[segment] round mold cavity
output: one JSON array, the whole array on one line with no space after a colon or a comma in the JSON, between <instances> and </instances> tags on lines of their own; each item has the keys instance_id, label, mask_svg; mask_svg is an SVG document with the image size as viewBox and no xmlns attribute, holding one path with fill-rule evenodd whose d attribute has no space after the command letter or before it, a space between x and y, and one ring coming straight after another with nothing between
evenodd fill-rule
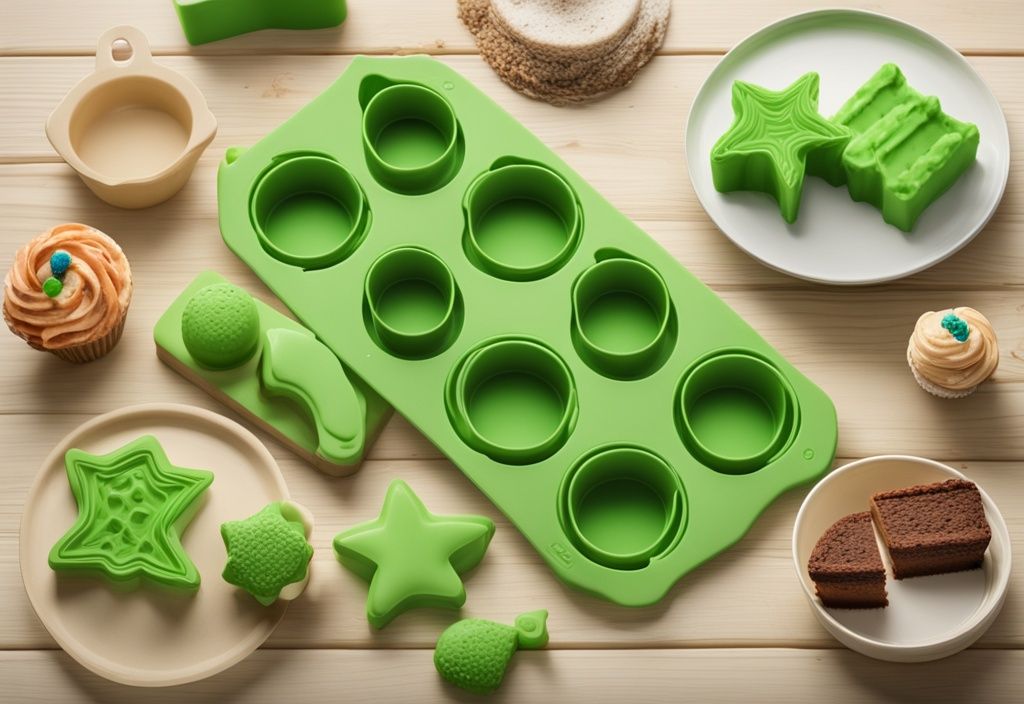
<instances>
[{"instance_id":1,"label":"round mold cavity","mask_svg":"<svg viewBox=\"0 0 1024 704\"><path fill-rule=\"evenodd\" d=\"M468 256L479 269L499 278L516 281L536 280L554 273L568 261L578 244L582 228L582 210L573 189L561 176L546 167L532 164L509 164L484 173L471 184L465 195L464 206L467 221L465 245Z\"/></svg>"},{"instance_id":2,"label":"round mold cavity","mask_svg":"<svg viewBox=\"0 0 1024 704\"><path fill-rule=\"evenodd\" d=\"M356 249L364 237L370 214L364 194L353 176L337 162L325 156L313 155L300 155L284 159L266 171L255 185L251 201L251 217L261 245L273 257L283 262L306 269L324 268L341 262Z\"/></svg>"},{"instance_id":3,"label":"round mold cavity","mask_svg":"<svg viewBox=\"0 0 1024 704\"><path fill-rule=\"evenodd\" d=\"M554 351L539 342L524 338L498 338L483 343L468 352L456 366L448 380L446 391L446 407L454 429L466 444L498 462L518 465L534 463L551 456L563 446L573 431L578 413L578 402L574 379L567 365Z\"/></svg>"},{"instance_id":4,"label":"round mold cavity","mask_svg":"<svg viewBox=\"0 0 1024 704\"><path fill-rule=\"evenodd\" d=\"M573 320L572 339L580 357L594 370L604 375L620 379L635 379L654 373L664 362L676 338L673 306L667 286L655 270L643 262L627 258L614 258L601 261L587 269L577 279L572 288Z\"/></svg>"},{"instance_id":5,"label":"round mold cavity","mask_svg":"<svg viewBox=\"0 0 1024 704\"><path fill-rule=\"evenodd\" d=\"M452 107L441 95L426 87L414 84L396 84L383 89L376 93L365 106L362 121L362 137L367 165L374 177L388 189L407 194L420 194L434 191L449 182L461 166L462 154L458 122Z\"/></svg>"},{"instance_id":6,"label":"round mold cavity","mask_svg":"<svg viewBox=\"0 0 1024 704\"><path fill-rule=\"evenodd\" d=\"M669 552L680 540L686 525L686 495L679 476L663 459L644 449L628 446L601 449L581 459L570 471L562 483L559 494L559 513L563 529L576 547L592 561L613 569L632 570L644 568L654 559Z\"/></svg>"},{"instance_id":7,"label":"round mold cavity","mask_svg":"<svg viewBox=\"0 0 1024 704\"><path fill-rule=\"evenodd\" d=\"M763 468L788 448L798 427L798 407L794 391L786 379L773 365L759 357L742 351L730 351L716 354L697 362L683 376L677 400L677 425L684 443L697 460L717 472L728 474L747 474Z\"/></svg>"},{"instance_id":8,"label":"round mold cavity","mask_svg":"<svg viewBox=\"0 0 1024 704\"><path fill-rule=\"evenodd\" d=\"M193 127L192 109L184 95L172 85L154 76L135 75L101 83L82 98L71 115L69 132L71 148L85 166L108 180L129 181L149 178L161 173L180 159L188 146Z\"/></svg>"},{"instance_id":9,"label":"round mold cavity","mask_svg":"<svg viewBox=\"0 0 1024 704\"><path fill-rule=\"evenodd\" d=\"M383 349L398 356L413 358L424 358L435 355L448 347L457 336L461 325L461 296L451 270L440 258L427 250L415 247L400 247L384 253L373 262L368 271L364 286L364 300L369 333Z\"/></svg>"}]
</instances>

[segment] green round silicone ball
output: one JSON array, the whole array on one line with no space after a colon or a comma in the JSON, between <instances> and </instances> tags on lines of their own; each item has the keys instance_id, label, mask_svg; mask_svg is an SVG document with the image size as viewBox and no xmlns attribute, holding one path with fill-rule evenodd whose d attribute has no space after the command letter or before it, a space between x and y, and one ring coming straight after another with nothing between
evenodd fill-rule
<instances>
[{"instance_id":1,"label":"green round silicone ball","mask_svg":"<svg viewBox=\"0 0 1024 704\"><path fill-rule=\"evenodd\" d=\"M193 295L186 305L181 319L182 339L188 351L199 365L212 369L227 369L239 366L254 355L259 341L260 325L258 310L250 294L232 284L212 284L201 289Z\"/></svg>"}]
</instances>

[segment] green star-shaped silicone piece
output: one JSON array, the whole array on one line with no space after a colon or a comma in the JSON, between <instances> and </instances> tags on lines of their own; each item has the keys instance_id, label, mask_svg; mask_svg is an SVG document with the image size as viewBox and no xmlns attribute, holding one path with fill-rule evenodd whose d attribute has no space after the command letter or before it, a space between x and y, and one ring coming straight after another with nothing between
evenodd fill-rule
<instances>
[{"instance_id":1,"label":"green star-shaped silicone piece","mask_svg":"<svg viewBox=\"0 0 1024 704\"><path fill-rule=\"evenodd\" d=\"M459 608L465 603L465 589L459 574L473 567L482 559L495 529L493 521L481 516L438 516L430 513L405 482L396 479L389 486L381 513L375 520L358 525L336 536L333 543L339 561L349 569L370 582L366 608L368 621L379 629L408 609L429 606Z\"/></svg>"},{"instance_id":2,"label":"green star-shaped silicone piece","mask_svg":"<svg viewBox=\"0 0 1024 704\"><path fill-rule=\"evenodd\" d=\"M719 192L744 191L758 191L767 193L775 197L785 221L793 223L798 215L804 178L810 162L812 172L824 174L836 172L841 163L842 153L850 138L850 130L827 120L818 113L819 75L812 72L802 76L784 90L777 92L738 80L732 84L732 105L735 117L732 125L711 150L711 162L714 185Z\"/></svg>"},{"instance_id":3,"label":"green star-shaped silicone piece","mask_svg":"<svg viewBox=\"0 0 1024 704\"><path fill-rule=\"evenodd\" d=\"M78 505L79 515L73 526L51 549L48 560L51 568L60 572L101 573L117 582L127 582L144 577L168 586L194 590L200 585L200 575L181 545L180 535L198 508L198 498L213 481L213 473L203 470L172 466L156 437L146 435L106 455L95 455L76 449L66 452L65 463L72 492Z\"/></svg>"},{"instance_id":4,"label":"green star-shaped silicone piece","mask_svg":"<svg viewBox=\"0 0 1024 704\"><path fill-rule=\"evenodd\" d=\"M304 585L308 574L308 566L314 551L307 539L307 528L298 509L288 502L273 502L248 519L226 522L220 526L228 557L222 576L228 583L241 587L266 606L276 601L288 585Z\"/></svg>"}]
</instances>

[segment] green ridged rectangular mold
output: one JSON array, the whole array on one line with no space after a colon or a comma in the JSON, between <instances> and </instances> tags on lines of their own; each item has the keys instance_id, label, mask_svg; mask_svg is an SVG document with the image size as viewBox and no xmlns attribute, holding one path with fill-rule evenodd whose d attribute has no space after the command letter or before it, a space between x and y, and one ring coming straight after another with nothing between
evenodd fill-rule
<instances>
[{"instance_id":1,"label":"green ridged rectangular mold","mask_svg":"<svg viewBox=\"0 0 1024 704\"><path fill-rule=\"evenodd\" d=\"M440 448L518 527L563 581L623 605L646 605L658 601L684 574L740 539L761 512L784 491L822 476L832 464L837 440L836 414L829 398L774 350L733 311L515 120L453 70L427 57L357 58L333 86L249 150L230 149L219 170L220 229L227 244L349 366Z\"/></svg>"}]
</instances>

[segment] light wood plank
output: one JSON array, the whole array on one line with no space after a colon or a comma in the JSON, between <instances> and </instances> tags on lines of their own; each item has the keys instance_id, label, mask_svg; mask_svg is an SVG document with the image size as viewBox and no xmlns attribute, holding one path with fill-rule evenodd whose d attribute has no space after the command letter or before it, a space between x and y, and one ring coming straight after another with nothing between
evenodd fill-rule
<instances>
[{"instance_id":1,"label":"light wood plank","mask_svg":"<svg viewBox=\"0 0 1024 704\"><path fill-rule=\"evenodd\" d=\"M755 290L724 287L720 291L722 298L795 365L830 394L837 406L840 423L840 455L857 456L896 451L963 459L1007 460L1024 458L1024 436L1016 432L1024 415L1024 311L1013 293L994 291L860 289ZM139 232L133 224L109 227L114 222L100 216L93 224L116 235L133 263L136 290L124 337L112 354L85 367L70 366L50 355L33 351L12 334L0 334L0 413L100 412L142 400L179 401L211 406L214 402L157 361L150 331L158 316L199 270L213 268L269 301L277 302L219 241L212 219L178 228L166 220L154 219L151 230ZM973 305L990 317L1002 340L1000 370L972 397L954 402L938 400L918 389L905 364L905 345L920 312L952 305ZM0 269L7 269L14 250L36 228L20 230L7 218L8 227L0 235L4 253ZM736 268L733 280L742 280L742 268ZM744 261L745 266L755 272L759 265ZM76 393L66 394L67 385L74 385Z\"/></svg>"},{"instance_id":2,"label":"light wood plank","mask_svg":"<svg viewBox=\"0 0 1024 704\"><path fill-rule=\"evenodd\" d=\"M659 56L629 89L602 102L599 109L556 108L521 96L505 86L478 56L441 57L537 135L618 206L643 219L707 220L689 186L683 142L685 122L695 92L717 62L717 57ZM220 124L218 136L205 155L207 159L219 160L228 146L254 144L329 86L348 67L351 57L319 56L277 56L256 61L242 57L167 57L161 62L189 76L201 88ZM0 58L0 161L60 161L43 134L45 119L66 93L93 66L90 58ZM990 86L1006 113L1013 143L1024 141L1024 88L1020 82L1018 60L1005 57L972 58L971 62ZM1003 205L1019 221L1024 220L1024 205L1017 200ZM1024 155L1013 154L1013 168L1020 168Z\"/></svg>"},{"instance_id":3,"label":"light wood plank","mask_svg":"<svg viewBox=\"0 0 1024 704\"><path fill-rule=\"evenodd\" d=\"M278 460L294 499L308 507L317 519L313 538L316 554L311 583L303 597L295 602L269 642L273 647L427 647L457 614L441 610L413 610L380 631L372 631L364 616L366 585L335 562L330 541L340 531L377 515L388 483L397 478L406 479L431 510L438 513L475 513L493 518L498 529L483 563L465 578L468 595L465 614L511 620L519 613L538 608L549 608L556 647L655 647L758 646L841 647L816 622L797 583L790 553L792 522L806 489L792 491L769 508L740 543L683 579L659 605L638 609L619 607L564 586L522 536L468 480L446 460L370 460L350 479L337 479L320 474L268 438L261 436ZM35 618L23 592L18 566L16 540L24 498L43 458L61 437L89 417L62 414L47 416L8 416L0 424L0 446L6 450L4 491L0 492L0 600L8 607L0 611L0 649L52 647L52 641ZM1001 506L1017 551L1024 548L1024 486L1019 482L1016 462L954 462L955 466L980 483ZM1001 617L980 643L987 647L1024 647L1024 565L1018 563L1011 578L1011 592Z\"/></svg>"},{"instance_id":4,"label":"light wood plank","mask_svg":"<svg viewBox=\"0 0 1024 704\"><path fill-rule=\"evenodd\" d=\"M17 248L37 234L60 222L82 221L108 232L127 248L134 268L175 295L198 271L213 267L234 281L248 271L222 244L217 223L215 154L201 160L192 180L176 198L143 214L112 208L94 197L68 167L61 164L0 164L0 214L6 226L0 233L0 266L7 268ZM607 176L598 159L583 158L581 153L555 149L614 204L667 249L696 276L716 290L741 289L782 289L844 293L844 289L826 288L797 280L756 263L721 234L698 206L683 175L678 186L687 190L686 199L676 210L648 207L642 179L615 179ZM1016 291L1024 288L1024 238L1019 236L1024 219L1024 186L1012 179L1001 207L982 234L955 256L924 272L883 286L858 290L883 295L894 290L939 290L952 285L961 291L998 290ZM151 263L140 261L152 248L159 257ZM661 220L646 217L662 209L669 217ZM630 162L625 153L615 163ZM174 297L160 300L165 306Z\"/></svg>"},{"instance_id":5,"label":"light wood plank","mask_svg":"<svg viewBox=\"0 0 1024 704\"><path fill-rule=\"evenodd\" d=\"M266 31L190 48L178 24L170 0L94 0L86 13L75 0L50 0L46 13L32 0L6 0L0 8L0 52L7 54L93 54L97 37L107 28L119 24L133 24L144 30L158 53L240 54L245 53L464 53L477 51L471 35L457 18L455 0L433 0L409 3L405 0L349 0L349 19L339 28L306 32ZM1022 53L1019 29L1024 21L1024 7L1015 0L978 0L967 11L961 0L889 0L885 3L869 0L851 0L844 5L885 13L919 26L964 51L972 53ZM673 14L661 53L722 52L762 26L792 14L818 8L836 6L829 0L731 0L707 4L673 0ZM54 23L54 17L75 19Z\"/></svg>"},{"instance_id":6,"label":"light wood plank","mask_svg":"<svg viewBox=\"0 0 1024 704\"><path fill-rule=\"evenodd\" d=\"M630 91L611 98L598 110L561 110L529 100L506 89L477 57L445 58L527 126L616 206L654 234L685 264L712 286L800 287L801 283L755 264L718 234L692 193L683 152L683 126L693 93L716 60L708 57L661 57ZM66 165L0 167L0 214L8 224L3 236L12 238L5 250L63 218L104 226L123 240L145 223L152 237L183 239L184 232L216 232L215 169L227 146L254 144L330 84L350 61L340 57L283 57L256 62L240 58L206 58L173 57L164 61L192 76L203 87L222 124L219 136L201 161L189 187L169 203L141 214L112 208L94 198ZM0 59L0 162L59 161L42 133L46 115L90 64L89 59L53 58L45 59ZM954 281L959 289L1024 287L1024 239L1017 236L1024 219L1024 188L1012 178L1004 202L984 233L956 257L927 272L893 284L897 287L943 287ZM1017 72L1017 59L988 58L973 60L1004 105L1014 141L1024 141L1024 98ZM672 116L637 129L637 121L649 114ZM1012 168L1019 168L1024 155L1016 154Z\"/></svg>"},{"instance_id":7,"label":"light wood plank","mask_svg":"<svg viewBox=\"0 0 1024 704\"><path fill-rule=\"evenodd\" d=\"M848 651L715 649L711 650L634 650L521 652L515 657L498 692L486 699L490 702L560 702L566 704L641 704L688 701L710 704L742 702L765 704L869 704L916 701L938 704L972 702L999 704L1019 701L1024 655L1021 651L969 651L946 660L910 666L873 661ZM372 701L378 704L477 702L483 699L449 686L434 671L429 650L345 650L341 651L263 650L213 678L177 688L142 691L101 680L60 652L0 652L0 677L4 682L4 702L63 704L85 700L113 704L134 704L144 698L146 702L233 702L237 704L324 703Z\"/></svg>"}]
</instances>

